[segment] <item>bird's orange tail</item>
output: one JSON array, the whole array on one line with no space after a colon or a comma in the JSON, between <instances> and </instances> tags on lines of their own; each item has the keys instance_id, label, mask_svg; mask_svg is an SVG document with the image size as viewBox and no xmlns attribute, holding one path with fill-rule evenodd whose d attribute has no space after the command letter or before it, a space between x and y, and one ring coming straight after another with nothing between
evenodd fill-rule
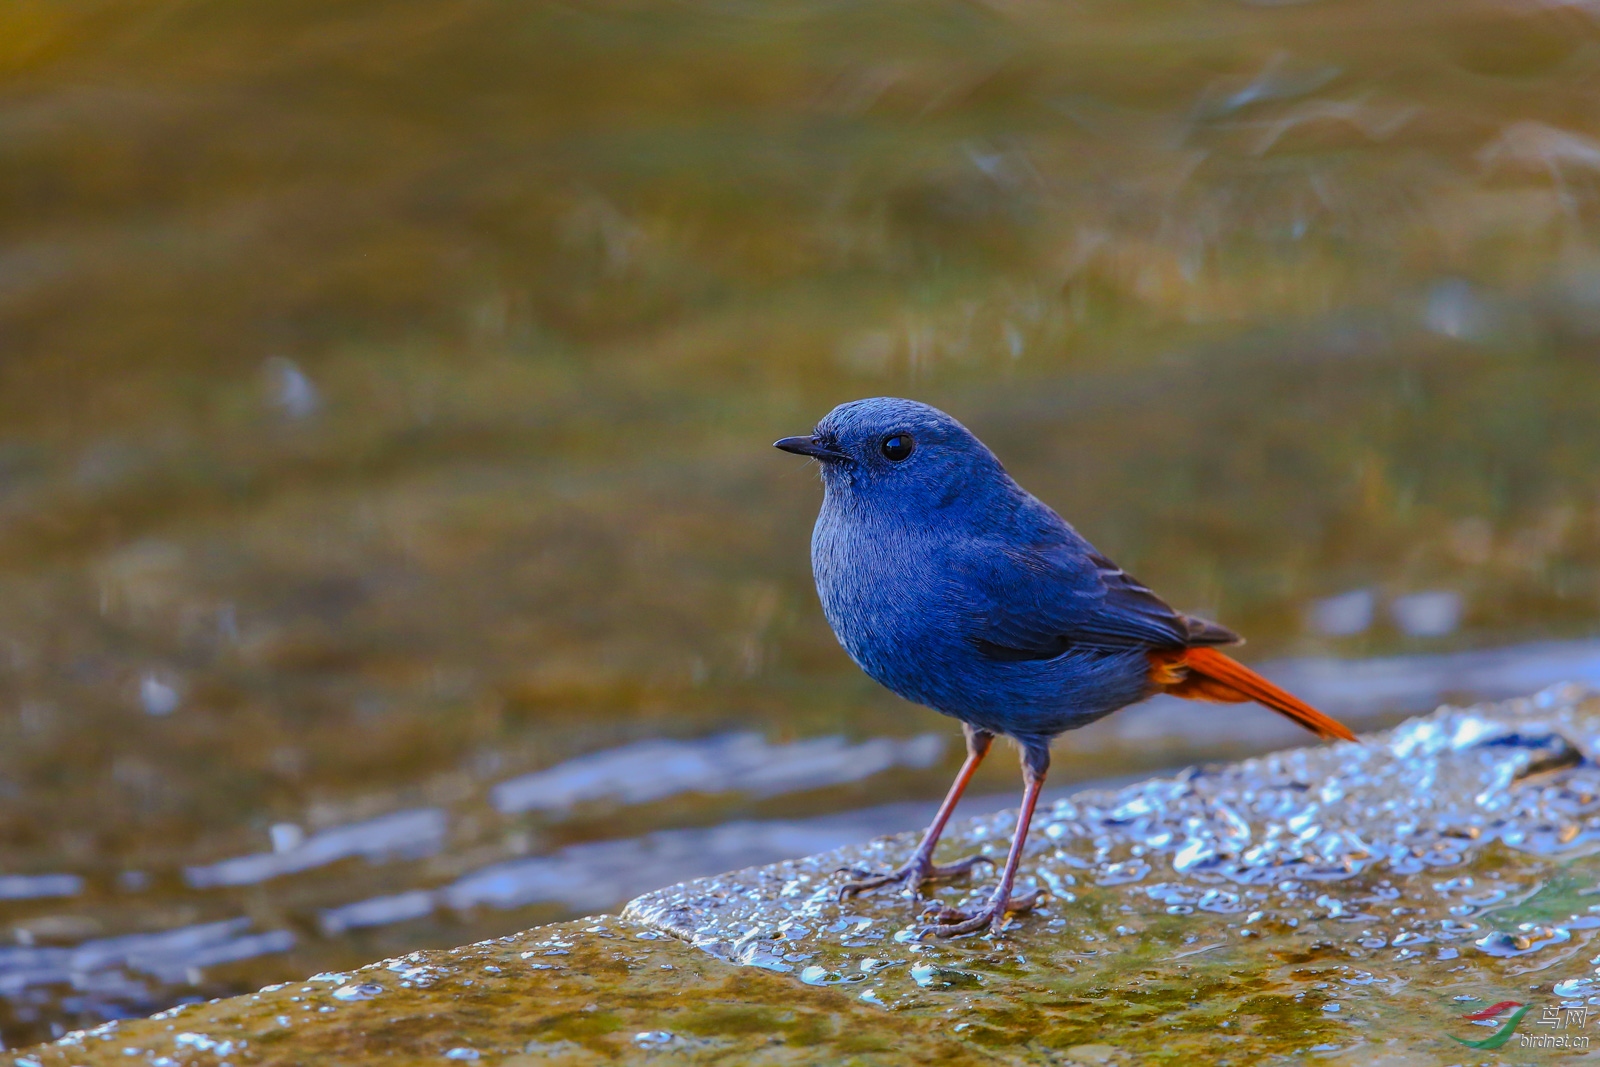
<instances>
[{"instance_id":1,"label":"bird's orange tail","mask_svg":"<svg viewBox=\"0 0 1600 1067\"><path fill-rule=\"evenodd\" d=\"M1180 651L1151 653L1151 676L1164 691L1183 698L1228 703L1254 701L1280 713L1325 739L1356 740L1348 728L1229 657L1211 647L1192 647Z\"/></svg>"}]
</instances>

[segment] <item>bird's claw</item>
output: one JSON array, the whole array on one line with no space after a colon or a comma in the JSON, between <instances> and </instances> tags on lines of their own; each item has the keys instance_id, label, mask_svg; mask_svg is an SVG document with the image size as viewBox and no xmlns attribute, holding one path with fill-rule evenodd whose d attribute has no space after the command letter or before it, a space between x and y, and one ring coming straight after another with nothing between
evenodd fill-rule
<instances>
[{"instance_id":1,"label":"bird's claw","mask_svg":"<svg viewBox=\"0 0 1600 1067\"><path fill-rule=\"evenodd\" d=\"M975 913L969 913L954 908L942 907L923 916L932 923L925 932L941 938L957 937L991 928L997 931L1003 926L1008 914L1029 912L1040 902L1044 895L1043 890L1035 890L1023 897L1012 896L1003 901L994 900L986 907Z\"/></svg>"},{"instance_id":2,"label":"bird's claw","mask_svg":"<svg viewBox=\"0 0 1600 1067\"><path fill-rule=\"evenodd\" d=\"M920 888L924 883L951 879L965 875L979 863L994 863L988 856L977 854L950 864L936 865L924 857L916 858L892 872L876 873L861 868L841 867L834 873L846 873L856 876L857 880L842 885L838 891L838 899L841 903L852 896L895 883L903 883L913 896L919 895Z\"/></svg>"}]
</instances>

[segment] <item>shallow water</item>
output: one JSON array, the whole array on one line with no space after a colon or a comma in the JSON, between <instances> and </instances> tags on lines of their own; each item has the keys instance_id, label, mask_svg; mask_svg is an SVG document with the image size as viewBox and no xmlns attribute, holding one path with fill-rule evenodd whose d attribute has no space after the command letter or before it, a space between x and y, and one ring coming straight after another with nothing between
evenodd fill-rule
<instances>
[{"instance_id":1,"label":"shallow water","mask_svg":"<svg viewBox=\"0 0 1600 1067\"><path fill-rule=\"evenodd\" d=\"M1594 677L1600 588L1599 125L1592 103L1600 35L1588 7L1513 3L851 3L501 4L470 0L303 5L147 0L0 9L0 929L0 1031L6 1041L608 906L656 884L914 826L959 755L952 725L882 694L842 657L817 613L804 555L818 491L810 471L767 447L845 398L892 391L937 402L971 423L1019 477L1178 606L1221 617L1287 682L1369 727L1436 703ZM1062 742L1061 783L1263 751L1288 741L1274 717L1151 705ZM976 787L991 798L1015 789L1015 768L997 758Z\"/></svg>"}]
</instances>

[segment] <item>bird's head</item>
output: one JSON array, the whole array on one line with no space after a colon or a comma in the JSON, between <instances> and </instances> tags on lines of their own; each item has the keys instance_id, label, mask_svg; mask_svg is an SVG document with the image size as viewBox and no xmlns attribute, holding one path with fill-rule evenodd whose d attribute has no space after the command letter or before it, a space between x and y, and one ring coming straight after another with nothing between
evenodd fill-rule
<instances>
[{"instance_id":1,"label":"bird's head","mask_svg":"<svg viewBox=\"0 0 1600 1067\"><path fill-rule=\"evenodd\" d=\"M922 509L942 508L1010 482L995 455L956 419L929 405L907 399L884 397L852 401L838 406L825 416L810 435L787 438L774 443L781 450L818 459L829 494L845 494L871 506Z\"/></svg>"}]
</instances>

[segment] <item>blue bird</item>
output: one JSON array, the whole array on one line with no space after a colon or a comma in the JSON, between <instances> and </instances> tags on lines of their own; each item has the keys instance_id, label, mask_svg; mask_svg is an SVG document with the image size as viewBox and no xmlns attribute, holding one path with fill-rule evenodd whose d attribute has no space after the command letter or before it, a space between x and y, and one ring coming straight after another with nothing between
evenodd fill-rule
<instances>
[{"instance_id":1,"label":"blue bird","mask_svg":"<svg viewBox=\"0 0 1600 1067\"><path fill-rule=\"evenodd\" d=\"M923 883L961 875L986 858L977 855L943 867L931 862L936 844L959 798L998 734L1020 745L1025 792L1005 866L989 905L970 914L947 908L933 916L935 935L954 936L1002 926L1008 913L1027 912L1039 896L1012 898L1012 887L1055 737L1161 692L1213 702L1256 701L1327 739L1355 740L1348 729L1215 649L1242 640L1220 624L1179 613L1101 554L1057 513L1015 483L992 452L957 420L926 404L899 398L871 398L838 405L809 434L776 441L776 448L819 460L825 495L811 541L812 567L824 614L845 651L867 674L900 696L963 721L967 758L915 854L898 870L848 883L840 897L899 883L916 895Z\"/></svg>"}]
</instances>

